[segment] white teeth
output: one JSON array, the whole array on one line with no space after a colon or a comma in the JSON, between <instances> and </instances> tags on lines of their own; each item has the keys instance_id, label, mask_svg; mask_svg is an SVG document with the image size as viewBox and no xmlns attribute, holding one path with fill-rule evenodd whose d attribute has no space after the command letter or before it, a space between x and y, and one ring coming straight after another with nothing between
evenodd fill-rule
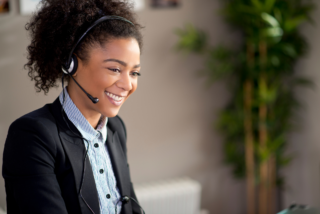
<instances>
[{"instance_id":1,"label":"white teeth","mask_svg":"<svg viewBox=\"0 0 320 214\"><path fill-rule=\"evenodd\" d=\"M120 97L115 95L108 92L105 94L108 94L106 95L110 97L116 101L121 101L123 98L124 97Z\"/></svg>"}]
</instances>

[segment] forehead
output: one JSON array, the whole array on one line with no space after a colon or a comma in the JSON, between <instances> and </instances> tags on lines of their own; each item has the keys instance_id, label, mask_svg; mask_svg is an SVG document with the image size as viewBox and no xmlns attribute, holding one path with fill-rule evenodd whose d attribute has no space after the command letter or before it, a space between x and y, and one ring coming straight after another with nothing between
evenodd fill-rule
<instances>
[{"instance_id":1,"label":"forehead","mask_svg":"<svg viewBox=\"0 0 320 214\"><path fill-rule=\"evenodd\" d=\"M97 44L91 47L89 51L90 58L93 57L103 58L108 57L125 58L129 59L131 58L133 59L138 57L140 60L140 50L139 45L136 39L132 38L123 38L119 39L111 39L104 43L100 45Z\"/></svg>"}]
</instances>

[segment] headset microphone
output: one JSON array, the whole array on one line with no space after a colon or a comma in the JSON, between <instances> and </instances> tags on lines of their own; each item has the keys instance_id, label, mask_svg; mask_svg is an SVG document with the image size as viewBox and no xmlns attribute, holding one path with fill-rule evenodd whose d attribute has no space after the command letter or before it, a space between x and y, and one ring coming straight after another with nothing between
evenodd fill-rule
<instances>
[{"instance_id":1,"label":"headset microphone","mask_svg":"<svg viewBox=\"0 0 320 214\"><path fill-rule=\"evenodd\" d=\"M70 76L81 89L88 97L91 101L95 104L99 102L99 99L97 98L95 98L85 91L81 86L72 76L71 74Z\"/></svg>"},{"instance_id":2,"label":"headset microphone","mask_svg":"<svg viewBox=\"0 0 320 214\"><path fill-rule=\"evenodd\" d=\"M64 69L66 68L63 66L62 67L63 74L64 73L70 76L73 80L81 89L88 97L95 105L100 100L97 98L95 98L84 90L78 82L74 79L72 75L75 74L76 71L78 66L78 61L76 55L72 54L71 61L68 69Z\"/></svg>"}]
</instances>

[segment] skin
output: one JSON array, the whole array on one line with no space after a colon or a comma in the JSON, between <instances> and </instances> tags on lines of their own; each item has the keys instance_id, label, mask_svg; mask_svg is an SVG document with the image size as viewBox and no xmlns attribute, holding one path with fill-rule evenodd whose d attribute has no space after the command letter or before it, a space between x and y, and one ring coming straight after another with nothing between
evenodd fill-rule
<instances>
[{"instance_id":1,"label":"skin","mask_svg":"<svg viewBox=\"0 0 320 214\"><path fill-rule=\"evenodd\" d=\"M90 48L88 52L89 57L85 62L78 58L78 67L77 71L73 76L86 91L94 97L98 98L100 102L94 104L76 84L72 79L69 82L67 89L71 99L83 115L88 121L92 127L96 128L101 115L108 117L113 117L117 115L122 105L137 88L137 83L138 77L136 73L140 72L140 49L137 41L133 38L128 38L124 39L114 39L107 42L101 46L97 44ZM109 92L116 95L125 97L122 103L120 106L113 105L108 98L105 92Z\"/></svg>"}]
</instances>

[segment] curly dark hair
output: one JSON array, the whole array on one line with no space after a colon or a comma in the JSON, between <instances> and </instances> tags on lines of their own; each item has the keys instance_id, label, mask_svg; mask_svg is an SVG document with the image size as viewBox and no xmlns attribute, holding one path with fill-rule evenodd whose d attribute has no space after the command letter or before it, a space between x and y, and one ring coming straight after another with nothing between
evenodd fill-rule
<instances>
[{"instance_id":1,"label":"curly dark hair","mask_svg":"<svg viewBox=\"0 0 320 214\"><path fill-rule=\"evenodd\" d=\"M31 37L31 44L27 47L28 55L28 62L23 66L28 70L28 74L31 79L35 81L35 87L39 93L42 89L46 95L49 89L56 86L57 79L62 78L62 65L66 63L69 53L76 42L92 23L103 16L108 15L114 15L123 17L131 21L134 25L121 20L110 20L102 22L93 28L78 45L74 52L79 58L85 62L88 58L88 48L97 43L101 45L111 39L118 38L136 38L141 50L142 46L142 36L140 32L142 27L136 21L135 15L132 11L132 4L122 0L42 0L40 10L31 18L30 22L26 24L26 28L29 32Z\"/></svg>"}]
</instances>

